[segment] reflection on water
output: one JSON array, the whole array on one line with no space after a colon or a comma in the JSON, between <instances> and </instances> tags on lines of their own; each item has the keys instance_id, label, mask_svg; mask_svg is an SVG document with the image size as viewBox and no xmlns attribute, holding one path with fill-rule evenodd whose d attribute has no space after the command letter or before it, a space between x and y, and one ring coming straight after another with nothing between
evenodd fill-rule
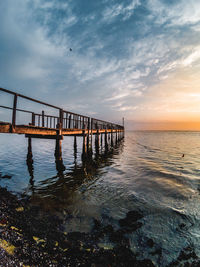
<instances>
[{"instance_id":1,"label":"reflection on water","mask_svg":"<svg viewBox=\"0 0 200 267\"><path fill-rule=\"evenodd\" d=\"M96 135L94 140L95 150L94 156L92 156L92 147L87 149L89 153L85 155L85 147L83 147L81 161L77 162L77 136L73 137L74 139L73 148L73 155L74 157L72 166L66 168L64 165L62 155L62 140L57 140L56 142L54 155L55 157L55 167L57 171L56 175L43 180L38 184L34 184L34 164L32 150L32 142L30 138L28 138L28 142L27 163L28 171L30 176L29 189L27 193L31 196L31 200L33 204L38 204L44 208L53 211L63 210L70 205L73 205L74 196L79 188L85 183L85 184L94 182L100 174L102 168L111 165L113 156L118 154L122 151L123 147L123 142L116 142L114 146L112 141L109 150L109 144L107 143L104 148L103 139L100 143L99 137L101 136ZM102 140L102 134L101 137Z\"/></svg>"},{"instance_id":2,"label":"reflection on water","mask_svg":"<svg viewBox=\"0 0 200 267\"><path fill-rule=\"evenodd\" d=\"M159 265L164 266L177 257L181 249L188 246L194 247L197 255L200 255L200 145L200 133L196 132L131 132L126 134L125 140L112 149L106 150L105 136L100 137L100 145L99 150L95 148L95 138L93 138L93 155L82 161L82 138L65 138L62 143L62 157L54 156L55 141L49 140L32 140L32 154L27 156L27 140L21 136L11 137L7 135L0 136L0 170L1 176L7 175L13 177L9 179L0 179L0 185L6 187L13 192L28 194L33 204L39 203L43 208L66 218L66 231L89 231L95 217L103 223L110 223L117 229L119 219L123 218L129 210L139 210L144 216L142 220L143 226L130 236L131 247L133 251L138 252L145 257L150 258ZM162 253L157 255L146 245L149 238L153 240L157 248L162 248ZM116 145L115 138L112 145Z\"/></svg>"}]
</instances>

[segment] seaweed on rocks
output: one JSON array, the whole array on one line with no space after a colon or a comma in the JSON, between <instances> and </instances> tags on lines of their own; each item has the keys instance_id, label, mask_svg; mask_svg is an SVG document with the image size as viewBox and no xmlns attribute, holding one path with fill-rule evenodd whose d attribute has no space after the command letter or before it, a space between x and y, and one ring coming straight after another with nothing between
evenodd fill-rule
<instances>
[{"instance_id":1,"label":"seaweed on rocks","mask_svg":"<svg viewBox=\"0 0 200 267\"><path fill-rule=\"evenodd\" d=\"M41 210L39 207L30 205L28 198L20 200L14 195L7 191L6 189L0 188L0 266L51 266L111 266L154 266L150 259L137 260L136 255L131 251L128 237L126 236L127 230L122 220L122 227L116 231L112 225L104 225L95 219L93 230L89 233L72 232L67 233L62 229L63 221L58 217ZM97 246L103 237L113 242L113 248L104 248ZM134 212L126 214L128 219L132 218L138 219L142 217Z\"/></svg>"},{"instance_id":2,"label":"seaweed on rocks","mask_svg":"<svg viewBox=\"0 0 200 267\"><path fill-rule=\"evenodd\" d=\"M169 264L169 267L176 266L186 266L199 267L200 265L200 261L195 252L193 248L189 246L181 250L181 251L177 259Z\"/></svg>"}]
</instances>

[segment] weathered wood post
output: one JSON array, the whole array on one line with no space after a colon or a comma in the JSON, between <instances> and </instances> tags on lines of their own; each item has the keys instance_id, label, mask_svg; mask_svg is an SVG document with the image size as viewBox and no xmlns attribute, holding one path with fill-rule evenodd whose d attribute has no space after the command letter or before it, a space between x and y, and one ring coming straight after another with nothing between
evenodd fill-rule
<instances>
[{"instance_id":1,"label":"weathered wood post","mask_svg":"<svg viewBox=\"0 0 200 267\"><path fill-rule=\"evenodd\" d=\"M62 133L63 121L63 110L61 109L59 109L59 119L57 125L56 145L55 148L55 158L56 168L60 177L63 177L63 172L65 169L65 167L63 163L62 156L62 141L63 137Z\"/></svg>"},{"instance_id":2,"label":"weathered wood post","mask_svg":"<svg viewBox=\"0 0 200 267\"><path fill-rule=\"evenodd\" d=\"M71 126L71 113L69 116L69 122L68 127L70 130Z\"/></svg>"},{"instance_id":3,"label":"weathered wood post","mask_svg":"<svg viewBox=\"0 0 200 267\"><path fill-rule=\"evenodd\" d=\"M12 121L11 132L13 132L16 124L16 113L17 103L17 99L18 95L16 94L14 94L13 106L12 117Z\"/></svg>"},{"instance_id":4,"label":"weathered wood post","mask_svg":"<svg viewBox=\"0 0 200 267\"><path fill-rule=\"evenodd\" d=\"M113 144L113 129L111 127L111 147L115 146Z\"/></svg>"},{"instance_id":5,"label":"weathered wood post","mask_svg":"<svg viewBox=\"0 0 200 267\"><path fill-rule=\"evenodd\" d=\"M32 113L32 121L31 125L35 126L35 113Z\"/></svg>"},{"instance_id":6,"label":"weathered wood post","mask_svg":"<svg viewBox=\"0 0 200 267\"><path fill-rule=\"evenodd\" d=\"M77 150L77 138L75 134L74 136L74 150L78 151Z\"/></svg>"},{"instance_id":7,"label":"weathered wood post","mask_svg":"<svg viewBox=\"0 0 200 267\"><path fill-rule=\"evenodd\" d=\"M108 150L108 146L107 133L107 128L105 131L105 149L106 153Z\"/></svg>"},{"instance_id":8,"label":"weathered wood post","mask_svg":"<svg viewBox=\"0 0 200 267\"><path fill-rule=\"evenodd\" d=\"M86 138L85 129L82 130L83 140L82 155L82 159L83 161L86 157L86 152L87 154L86 147L87 147L86 144Z\"/></svg>"},{"instance_id":9,"label":"weathered wood post","mask_svg":"<svg viewBox=\"0 0 200 267\"><path fill-rule=\"evenodd\" d=\"M32 141L31 137L28 137L28 147L27 160L32 160Z\"/></svg>"},{"instance_id":10,"label":"weathered wood post","mask_svg":"<svg viewBox=\"0 0 200 267\"><path fill-rule=\"evenodd\" d=\"M65 167L63 163L62 154L62 139L61 139L62 137L60 136L56 138L55 155L54 153L55 157L56 168L58 172L59 177L60 176L63 176L63 172L65 169Z\"/></svg>"},{"instance_id":11,"label":"weathered wood post","mask_svg":"<svg viewBox=\"0 0 200 267\"><path fill-rule=\"evenodd\" d=\"M62 158L62 142L61 137L57 137L56 139L55 154L56 158L59 160L63 159Z\"/></svg>"},{"instance_id":12,"label":"weathered wood post","mask_svg":"<svg viewBox=\"0 0 200 267\"><path fill-rule=\"evenodd\" d=\"M57 134L56 138L55 155L54 153L55 157L56 168L58 172L58 175L62 177L63 177L63 172L65 169L65 167L63 163L62 154L62 138L63 140L62 131L62 123L59 122L57 125Z\"/></svg>"},{"instance_id":13,"label":"weathered wood post","mask_svg":"<svg viewBox=\"0 0 200 267\"><path fill-rule=\"evenodd\" d=\"M77 155L77 138L75 134L74 139L74 157L76 161Z\"/></svg>"},{"instance_id":14,"label":"weathered wood post","mask_svg":"<svg viewBox=\"0 0 200 267\"><path fill-rule=\"evenodd\" d=\"M118 135L117 134L118 130L116 128L116 130L115 143L117 147L118 139Z\"/></svg>"},{"instance_id":15,"label":"weathered wood post","mask_svg":"<svg viewBox=\"0 0 200 267\"><path fill-rule=\"evenodd\" d=\"M92 131L92 119L88 118L88 131L87 140L87 144L88 156L92 157L93 152L92 149L92 136L93 132Z\"/></svg>"},{"instance_id":16,"label":"weathered wood post","mask_svg":"<svg viewBox=\"0 0 200 267\"><path fill-rule=\"evenodd\" d=\"M42 127L44 127L44 111L42 111Z\"/></svg>"},{"instance_id":17,"label":"weathered wood post","mask_svg":"<svg viewBox=\"0 0 200 267\"><path fill-rule=\"evenodd\" d=\"M102 151L103 143L103 135L104 134L100 133L101 137L101 149Z\"/></svg>"},{"instance_id":18,"label":"weathered wood post","mask_svg":"<svg viewBox=\"0 0 200 267\"><path fill-rule=\"evenodd\" d=\"M90 140L89 136L90 132L90 118L87 118L88 122L87 120L87 153L89 156L90 152Z\"/></svg>"},{"instance_id":19,"label":"weathered wood post","mask_svg":"<svg viewBox=\"0 0 200 267\"><path fill-rule=\"evenodd\" d=\"M91 141L90 139L91 147L91 156L93 152L93 118L91 118Z\"/></svg>"},{"instance_id":20,"label":"weathered wood post","mask_svg":"<svg viewBox=\"0 0 200 267\"><path fill-rule=\"evenodd\" d=\"M97 130L95 138L95 145L96 155L99 155L99 132L98 125L96 122L96 130Z\"/></svg>"},{"instance_id":21,"label":"weathered wood post","mask_svg":"<svg viewBox=\"0 0 200 267\"><path fill-rule=\"evenodd\" d=\"M65 124L63 128L67 128L68 126L68 122L67 124L68 120L68 115L69 114L65 113Z\"/></svg>"},{"instance_id":22,"label":"weathered wood post","mask_svg":"<svg viewBox=\"0 0 200 267\"><path fill-rule=\"evenodd\" d=\"M63 115L63 111L61 108L59 111L59 121L57 125L57 129L56 142L55 152L56 160L62 160L62 138L63 140L62 131Z\"/></svg>"},{"instance_id":23,"label":"weathered wood post","mask_svg":"<svg viewBox=\"0 0 200 267\"><path fill-rule=\"evenodd\" d=\"M110 142L110 132L108 132L108 142ZM111 128L109 124L108 128L110 129Z\"/></svg>"},{"instance_id":24,"label":"weathered wood post","mask_svg":"<svg viewBox=\"0 0 200 267\"><path fill-rule=\"evenodd\" d=\"M33 185L34 174L33 170L34 172L33 163L32 147L32 140L29 136L28 139L28 148L27 155L27 159L26 161L30 177L30 184Z\"/></svg>"},{"instance_id":25,"label":"weathered wood post","mask_svg":"<svg viewBox=\"0 0 200 267\"><path fill-rule=\"evenodd\" d=\"M61 108L59 111L59 120L60 126L59 124L61 130L63 127L63 111Z\"/></svg>"}]
</instances>

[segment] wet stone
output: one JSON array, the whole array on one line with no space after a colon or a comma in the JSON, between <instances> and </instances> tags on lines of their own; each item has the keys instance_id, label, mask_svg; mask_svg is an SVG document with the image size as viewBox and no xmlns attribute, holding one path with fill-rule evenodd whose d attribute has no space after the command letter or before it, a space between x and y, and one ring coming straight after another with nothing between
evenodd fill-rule
<instances>
[{"instance_id":1,"label":"wet stone","mask_svg":"<svg viewBox=\"0 0 200 267\"><path fill-rule=\"evenodd\" d=\"M186 226L186 224L182 223L178 225L180 226L179 227L181 230L185 228Z\"/></svg>"},{"instance_id":2,"label":"wet stone","mask_svg":"<svg viewBox=\"0 0 200 267\"><path fill-rule=\"evenodd\" d=\"M152 262L152 261L148 259L143 259L145 260L138 261L136 265L134 266L137 267L135 266L140 267L154 267L155 266Z\"/></svg>"},{"instance_id":3,"label":"wet stone","mask_svg":"<svg viewBox=\"0 0 200 267\"><path fill-rule=\"evenodd\" d=\"M184 248L180 253L177 259L171 263L170 262L169 267L176 266L190 266L195 267L200 266L200 262L199 259L196 254L193 248L188 246L189 247Z\"/></svg>"},{"instance_id":4,"label":"wet stone","mask_svg":"<svg viewBox=\"0 0 200 267\"><path fill-rule=\"evenodd\" d=\"M129 240L128 238L124 236L124 231L120 229L118 230L113 232L109 234L109 238L111 242L126 246L127 247L131 246L130 245Z\"/></svg>"},{"instance_id":5,"label":"wet stone","mask_svg":"<svg viewBox=\"0 0 200 267\"><path fill-rule=\"evenodd\" d=\"M125 215L127 216L123 219L120 219L119 221L119 225L122 227L127 229L127 231L134 231L141 227L142 225L142 223L140 222L136 222L140 219L143 218L143 215L137 211L130 211Z\"/></svg>"},{"instance_id":6,"label":"wet stone","mask_svg":"<svg viewBox=\"0 0 200 267\"><path fill-rule=\"evenodd\" d=\"M5 176L1 176L0 178L5 179L11 179L13 177L10 175L3 175Z\"/></svg>"},{"instance_id":7,"label":"wet stone","mask_svg":"<svg viewBox=\"0 0 200 267\"><path fill-rule=\"evenodd\" d=\"M154 256L154 255L158 255L161 256L162 254L162 249L161 248L157 248L156 250L150 253L150 254Z\"/></svg>"},{"instance_id":8,"label":"wet stone","mask_svg":"<svg viewBox=\"0 0 200 267\"><path fill-rule=\"evenodd\" d=\"M152 239L148 239L146 243L148 247L152 248L154 245L154 241Z\"/></svg>"}]
</instances>

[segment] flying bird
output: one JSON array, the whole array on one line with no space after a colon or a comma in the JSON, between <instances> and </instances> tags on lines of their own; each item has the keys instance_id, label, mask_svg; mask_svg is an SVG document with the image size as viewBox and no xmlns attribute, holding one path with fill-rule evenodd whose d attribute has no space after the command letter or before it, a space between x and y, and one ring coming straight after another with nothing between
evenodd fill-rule
<instances>
[{"instance_id":1,"label":"flying bird","mask_svg":"<svg viewBox=\"0 0 200 267\"><path fill-rule=\"evenodd\" d=\"M68 49L71 51L72 51L72 48Z\"/></svg>"}]
</instances>

